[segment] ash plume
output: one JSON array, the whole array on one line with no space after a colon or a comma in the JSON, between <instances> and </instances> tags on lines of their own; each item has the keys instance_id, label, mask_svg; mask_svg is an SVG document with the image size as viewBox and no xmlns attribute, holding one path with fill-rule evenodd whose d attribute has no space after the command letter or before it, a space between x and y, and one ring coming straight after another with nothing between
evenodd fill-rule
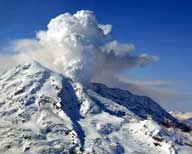
<instances>
[{"instance_id":1,"label":"ash plume","mask_svg":"<svg viewBox=\"0 0 192 154\"><path fill-rule=\"evenodd\" d=\"M145 54L137 56L131 56L130 54L135 48L134 44L129 44L121 43L111 37L110 33L112 30L112 25L108 24L104 25L97 22L96 17L92 11L83 10L75 13L76 14L65 13L58 16L52 19L47 26L47 29L37 32L36 38L32 39L27 39L17 40L13 42L10 49L17 53L14 56L14 63L21 63L30 60L34 60L49 68L75 80L81 82L88 83L93 80L96 81L101 79L99 78L112 78L119 73L132 67L136 67L143 66L152 62L158 60L158 57Z\"/></svg>"}]
</instances>

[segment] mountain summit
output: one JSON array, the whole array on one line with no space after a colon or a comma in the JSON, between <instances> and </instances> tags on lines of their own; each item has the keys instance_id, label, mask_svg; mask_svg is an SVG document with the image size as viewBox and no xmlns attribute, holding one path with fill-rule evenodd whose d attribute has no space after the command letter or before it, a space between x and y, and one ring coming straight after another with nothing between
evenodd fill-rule
<instances>
[{"instance_id":1,"label":"mountain summit","mask_svg":"<svg viewBox=\"0 0 192 154\"><path fill-rule=\"evenodd\" d=\"M188 134L190 127L173 117L154 101L148 97L134 95L128 91L108 87L102 84L97 83L93 83L89 85L84 85L65 77L46 68L35 62L30 62L16 67L1 75L0 82L0 153L9 154L72 154L76 153L83 154L154 154L192 154L192 142Z\"/></svg>"}]
</instances>

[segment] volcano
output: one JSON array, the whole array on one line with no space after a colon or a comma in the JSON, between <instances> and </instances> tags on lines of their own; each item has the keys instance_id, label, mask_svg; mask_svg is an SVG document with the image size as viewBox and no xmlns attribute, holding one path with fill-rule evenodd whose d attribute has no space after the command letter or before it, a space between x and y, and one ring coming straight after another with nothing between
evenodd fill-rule
<instances>
[{"instance_id":1,"label":"volcano","mask_svg":"<svg viewBox=\"0 0 192 154\"><path fill-rule=\"evenodd\" d=\"M135 95L128 91L115 88L109 88L103 84L97 83L84 84L73 80L58 73L52 71L36 62L30 62L15 67L4 73L0 77L0 153L9 154L88 154L157 154L192 154L192 140L190 135L191 127L175 118L149 97Z\"/></svg>"}]
</instances>

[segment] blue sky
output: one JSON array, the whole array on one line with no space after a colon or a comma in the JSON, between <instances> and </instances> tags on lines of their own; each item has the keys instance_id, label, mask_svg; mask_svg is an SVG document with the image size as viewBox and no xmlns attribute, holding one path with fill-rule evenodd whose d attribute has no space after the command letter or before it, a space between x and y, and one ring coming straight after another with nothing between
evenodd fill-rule
<instances>
[{"instance_id":1,"label":"blue sky","mask_svg":"<svg viewBox=\"0 0 192 154\"><path fill-rule=\"evenodd\" d=\"M139 0L128 0L124 1L114 0L52 0L0 0L0 47L5 47L11 40L23 38L30 38L35 37L35 32L45 28L50 19L64 12L69 12L74 13L78 10L86 9L94 11L100 23L108 23L113 25L113 30L112 34L114 38L122 42L129 42L136 45L136 51L132 54L138 54L144 52L161 57L159 61L144 68L138 68L127 71L124 75L128 75L130 80L134 80L134 82L138 82L154 81L153 85L149 84L150 87L169 93L175 97L161 102L161 104L169 109L172 108L185 111L192 111L192 72L191 70L192 66L191 53L192 47L192 2L188 0L157 0L159 1L149 0L145 1ZM155 85L159 81L167 81L162 84ZM9 53L5 53L0 50L0 54L11 54Z\"/></svg>"}]
</instances>

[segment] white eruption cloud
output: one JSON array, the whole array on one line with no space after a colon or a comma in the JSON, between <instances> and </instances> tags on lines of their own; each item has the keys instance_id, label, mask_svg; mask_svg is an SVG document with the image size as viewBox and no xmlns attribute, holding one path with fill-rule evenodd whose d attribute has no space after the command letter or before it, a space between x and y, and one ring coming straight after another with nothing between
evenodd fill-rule
<instances>
[{"instance_id":1,"label":"white eruption cloud","mask_svg":"<svg viewBox=\"0 0 192 154\"><path fill-rule=\"evenodd\" d=\"M28 39L18 40L13 43L12 48L17 54L17 61L20 63L24 61L33 60L37 61L43 65L61 73L68 77L78 81L85 82L89 82L92 80L96 81L102 78L112 78L119 73L131 67L138 67L143 66L152 62L158 60L158 57L145 54L137 56L131 56L130 52L134 50L135 46L132 44L127 44L121 43L116 40L114 40L110 34L112 30L112 26L108 24L107 25L99 24L93 12L89 11L82 10L74 14L66 13L60 15L50 21L47 27L47 30L43 30L36 33L36 38L32 39Z\"/></svg>"}]
</instances>

